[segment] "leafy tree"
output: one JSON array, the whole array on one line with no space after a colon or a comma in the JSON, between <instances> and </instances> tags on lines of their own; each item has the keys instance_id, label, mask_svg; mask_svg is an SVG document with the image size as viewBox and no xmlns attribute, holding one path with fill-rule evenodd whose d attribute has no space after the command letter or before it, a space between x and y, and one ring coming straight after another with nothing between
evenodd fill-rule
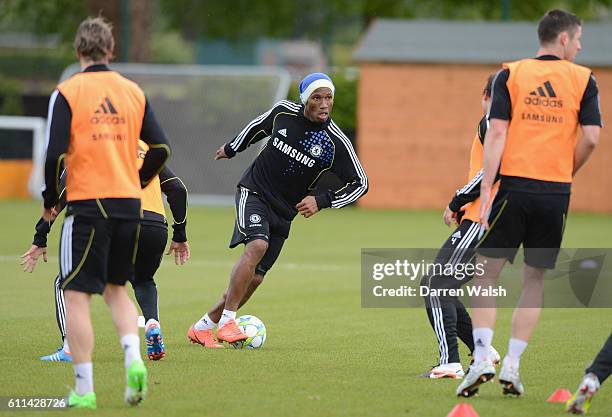
<instances>
[{"instance_id":1,"label":"leafy tree","mask_svg":"<svg viewBox=\"0 0 612 417\"><path fill-rule=\"evenodd\" d=\"M0 25L8 30L21 31L27 31L39 34L59 34L64 44L70 44L73 40L76 29L81 21L88 16L95 16L101 14L113 24L116 45L115 53L121 60L141 61L146 60L148 55L148 42L150 38L151 26L152 3L147 0L85 0L81 1L67 0L38 0L34 2L30 0L2 0L0 4Z\"/></svg>"}]
</instances>

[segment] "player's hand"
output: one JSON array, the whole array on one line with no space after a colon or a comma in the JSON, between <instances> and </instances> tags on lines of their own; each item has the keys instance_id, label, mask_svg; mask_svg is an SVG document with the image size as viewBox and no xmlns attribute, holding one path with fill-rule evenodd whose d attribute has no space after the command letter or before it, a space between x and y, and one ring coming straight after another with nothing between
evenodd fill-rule
<instances>
[{"instance_id":1,"label":"player's hand","mask_svg":"<svg viewBox=\"0 0 612 417\"><path fill-rule=\"evenodd\" d=\"M58 214L57 210L56 209L57 205L53 207L48 209L47 208L43 208L42 218L46 221L49 222L54 221Z\"/></svg>"},{"instance_id":2,"label":"player's hand","mask_svg":"<svg viewBox=\"0 0 612 417\"><path fill-rule=\"evenodd\" d=\"M489 229L488 217L489 213L491 196L491 187L481 183L481 187L480 198L481 200L479 217L480 219L480 223L484 226L485 230Z\"/></svg>"},{"instance_id":3,"label":"player's hand","mask_svg":"<svg viewBox=\"0 0 612 417\"><path fill-rule=\"evenodd\" d=\"M458 224L457 219L457 213L452 211L448 206L445 209L444 213L443 218L445 224L450 227L452 223L457 224Z\"/></svg>"},{"instance_id":4,"label":"player's hand","mask_svg":"<svg viewBox=\"0 0 612 417\"><path fill-rule=\"evenodd\" d=\"M39 257L42 255L44 262L48 262L47 253L47 247L39 247L33 244L30 249L21 256L21 263L24 272L32 273L37 263Z\"/></svg>"},{"instance_id":5,"label":"player's hand","mask_svg":"<svg viewBox=\"0 0 612 417\"><path fill-rule=\"evenodd\" d=\"M227 159L228 157L225 152L225 144L218 149L216 151L214 159L217 160L223 159Z\"/></svg>"},{"instance_id":6,"label":"player's hand","mask_svg":"<svg viewBox=\"0 0 612 417\"><path fill-rule=\"evenodd\" d=\"M296 208L299 212L302 215L306 218L310 217L317 213L319 210L314 196L306 196L301 202L296 205Z\"/></svg>"},{"instance_id":7,"label":"player's hand","mask_svg":"<svg viewBox=\"0 0 612 417\"><path fill-rule=\"evenodd\" d=\"M166 255L170 255L174 251L175 265L183 265L189 260L190 256L190 250L188 242L178 242L172 241Z\"/></svg>"}]
</instances>

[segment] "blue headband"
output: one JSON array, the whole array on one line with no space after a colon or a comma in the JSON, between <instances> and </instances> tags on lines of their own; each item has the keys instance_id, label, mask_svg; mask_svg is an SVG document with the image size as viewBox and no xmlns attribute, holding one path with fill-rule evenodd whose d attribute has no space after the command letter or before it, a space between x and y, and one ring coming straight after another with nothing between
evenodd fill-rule
<instances>
[{"instance_id":1,"label":"blue headband","mask_svg":"<svg viewBox=\"0 0 612 417\"><path fill-rule=\"evenodd\" d=\"M305 104L312 93L317 89L322 87L326 87L330 89L333 97L335 91L335 87L330 77L323 73L311 73L304 78L299 84L300 98L303 104Z\"/></svg>"}]
</instances>

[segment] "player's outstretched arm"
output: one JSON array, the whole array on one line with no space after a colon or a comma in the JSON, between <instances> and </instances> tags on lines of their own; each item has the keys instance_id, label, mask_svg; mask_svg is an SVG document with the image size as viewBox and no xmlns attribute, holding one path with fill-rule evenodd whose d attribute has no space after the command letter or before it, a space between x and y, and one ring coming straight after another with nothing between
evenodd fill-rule
<instances>
[{"instance_id":1,"label":"player's outstretched arm","mask_svg":"<svg viewBox=\"0 0 612 417\"><path fill-rule=\"evenodd\" d=\"M244 127L242 131L230 142L222 146L223 149L216 150L215 160L234 157L236 153L243 151L253 144L265 138L269 137L272 133L274 119L278 113L285 111L294 111L300 107L297 104L286 100L282 100L274 105L271 109L254 119Z\"/></svg>"}]
</instances>

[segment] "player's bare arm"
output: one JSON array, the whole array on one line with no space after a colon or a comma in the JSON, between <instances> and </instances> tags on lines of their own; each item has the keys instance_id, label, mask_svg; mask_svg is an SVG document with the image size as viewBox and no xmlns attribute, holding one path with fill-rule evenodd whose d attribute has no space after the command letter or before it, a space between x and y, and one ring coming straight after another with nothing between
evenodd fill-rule
<instances>
[{"instance_id":1,"label":"player's bare arm","mask_svg":"<svg viewBox=\"0 0 612 417\"><path fill-rule=\"evenodd\" d=\"M584 165L599 142L601 127L594 125L589 125L587 126L581 126L582 136L576 145L574 155L574 164L573 175L575 176L578 170Z\"/></svg>"},{"instance_id":2,"label":"player's bare arm","mask_svg":"<svg viewBox=\"0 0 612 417\"><path fill-rule=\"evenodd\" d=\"M489 210L491 202L493 184L500 165L501 159L505 145L508 127L508 121L499 119L491 119L489 129L487 132L484 144L484 164L483 162L484 173L481 185L481 201L480 218L482 223L488 228L488 218L487 214Z\"/></svg>"}]
</instances>

